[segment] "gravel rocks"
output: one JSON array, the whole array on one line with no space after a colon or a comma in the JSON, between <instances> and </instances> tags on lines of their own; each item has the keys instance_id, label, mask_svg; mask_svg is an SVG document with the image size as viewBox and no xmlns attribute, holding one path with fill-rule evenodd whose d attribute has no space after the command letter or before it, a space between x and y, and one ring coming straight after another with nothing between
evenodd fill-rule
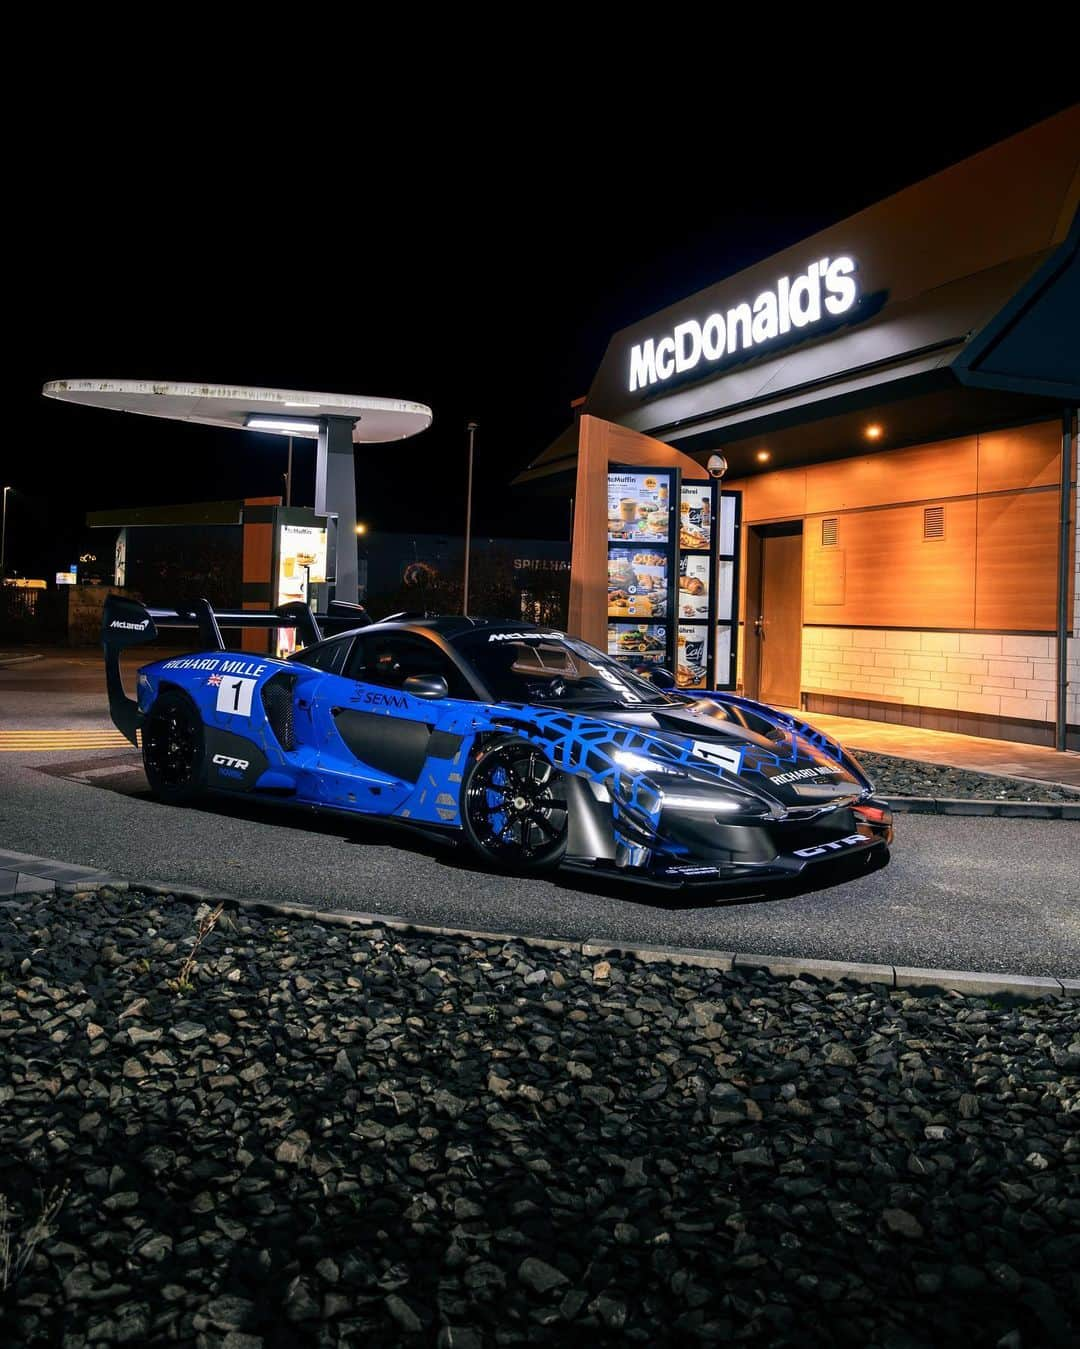
<instances>
[{"instance_id":1,"label":"gravel rocks","mask_svg":"<svg viewBox=\"0 0 1080 1349\"><path fill-rule=\"evenodd\" d=\"M1053 802L1080 802L1080 793L1063 786L976 772L928 762L911 760L854 748L852 752L863 766L880 796L921 797L978 800Z\"/></svg>"},{"instance_id":2,"label":"gravel rocks","mask_svg":"<svg viewBox=\"0 0 1080 1349\"><path fill-rule=\"evenodd\" d=\"M181 1344L213 1349L412 1343L462 1349L521 1344L707 1344L1032 1346L1068 1342L1080 1329L1080 1006L1074 998L1018 1005L699 968L583 959L571 952L227 913L199 952L190 994L167 987L191 948L193 908L170 898L104 890L93 896L17 897L0 911L0 1191L11 1205L17 1267L0 1304L0 1344ZM26 1232L50 1198L56 1211L29 1249Z\"/></svg>"}]
</instances>

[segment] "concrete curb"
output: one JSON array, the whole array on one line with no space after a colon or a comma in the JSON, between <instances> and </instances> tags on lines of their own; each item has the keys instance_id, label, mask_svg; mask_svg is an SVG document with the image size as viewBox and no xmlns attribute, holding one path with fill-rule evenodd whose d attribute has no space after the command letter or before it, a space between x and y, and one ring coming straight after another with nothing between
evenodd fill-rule
<instances>
[{"instance_id":1,"label":"concrete curb","mask_svg":"<svg viewBox=\"0 0 1080 1349\"><path fill-rule=\"evenodd\" d=\"M1025 1000L1064 996L1080 998L1080 979L937 969L818 959L810 957L751 954L613 941L597 937L584 940L541 937L515 932L491 932L421 924L389 914L320 909L315 906L245 898L198 887L157 882L134 882L88 868L0 851L0 877L4 867L14 871L13 860L34 865L34 871L19 866L17 886L0 892L0 908L39 893L89 893L103 888L140 890L150 894L215 905L221 903L266 917L301 918L332 926L357 926L430 936L503 943L512 942L535 948L562 951L585 958L624 957L646 964L657 963L697 966L725 972L762 970L779 977L808 977L823 982L874 985L890 990L902 988L983 997L1002 995Z\"/></svg>"},{"instance_id":2,"label":"concrete curb","mask_svg":"<svg viewBox=\"0 0 1080 1349\"><path fill-rule=\"evenodd\" d=\"M958 798L886 797L881 797L896 814L923 814L961 816L984 816L1063 820L1080 820L1080 797L1074 802L1052 802L966 799Z\"/></svg>"}]
</instances>

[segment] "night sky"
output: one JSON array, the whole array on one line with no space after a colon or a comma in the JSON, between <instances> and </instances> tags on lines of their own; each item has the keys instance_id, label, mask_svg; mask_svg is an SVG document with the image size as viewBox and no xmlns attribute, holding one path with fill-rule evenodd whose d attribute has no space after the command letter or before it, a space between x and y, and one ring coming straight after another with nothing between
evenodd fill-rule
<instances>
[{"instance_id":1,"label":"night sky","mask_svg":"<svg viewBox=\"0 0 1080 1349\"><path fill-rule=\"evenodd\" d=\"M28 190L16 208L23 244L8 251L9 288L29 282L16 330L16 434L8 435L0 481L15 484L8 515L8 570L51 577L80 547L86 510L278 493L285 464L285 441L66 406L38 397L46 379L105 377L227 382L404 397L433 407L433 429L393 449L358 449L358 514L374 531L461 532L465 489L465 421L478 421L476 527L480 533L565 537L566 503L508 489L509 481L570 422L570 400L584 394L613 331L1068 105L1039 63L1029 80L1012 76L989 101L962 94L943 69L924 72L917 99L882 92L876 72L761 114L762 89L704 84L692 95L670 61L640 97L620 79L574 81L582 57L567 45L533 86L506 71L487 82L475 64L453 64L433 83L429 64L406 77L315 67L312 84L224 60L185 70L113 57L105 66L82 60L77 37L41 68L42 122L23 143ZM311 504L313 443L295 441L294 503ZM340 86L323 100L318 77Z\"/></svg>"}]
</instances>

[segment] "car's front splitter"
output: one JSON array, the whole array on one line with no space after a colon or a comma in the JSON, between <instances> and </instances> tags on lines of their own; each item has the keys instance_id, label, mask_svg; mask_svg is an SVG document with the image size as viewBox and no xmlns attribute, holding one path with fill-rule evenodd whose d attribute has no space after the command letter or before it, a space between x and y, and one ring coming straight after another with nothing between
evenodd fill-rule
<instances>
[{"instance_id":1,"label":"car's front splitter","mask_svg":"<svg viewBox=\"0 0 1080 1349\"><path fill-rule=\"evenodd\" d=\"M670 891L690 888L722 890L731 898L784 890L809 881L824 884L840 883L880 869L889 862L889 847L884 838L860 836L840 850L824 850L814 857L779 856L766 864L733 864L698 862L660 863L651 867L618 867L611 863L569 858L564 864L565 869Z\"/></svg>"}]
</instances>

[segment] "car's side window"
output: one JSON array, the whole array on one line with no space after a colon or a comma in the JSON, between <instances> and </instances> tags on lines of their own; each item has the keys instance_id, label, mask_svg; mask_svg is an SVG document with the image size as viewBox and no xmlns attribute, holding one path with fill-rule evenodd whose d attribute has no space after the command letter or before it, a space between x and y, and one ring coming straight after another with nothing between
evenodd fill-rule
<instances>
[{"instance_id":1,"label":"car's side window","mask_svg":"<svg viewBox=\"0 0 1080 1349\"><path fill-rule=\"evenodd\" d=\"M299 652L291 659L296 663L303 664L328 673L339 674L343 671L353 642L352 635L333 641L321 643L309 651Z\"/></svg>"},{"instance_id":2,"label":"car's side window","mask_svg":"<svg viewBox=\"0 0 1080 1349\"><path fill-rule=\"evenodd\" d=\"M346 672L348 677L362 682L390 688L401 688L407 678L414 676L441 676L446 680L450 698L474 698L475 694L453 661L437 645L417 634L392 632L384 634L368 634L357 638Z\"/></svg>"}]
</instances>

